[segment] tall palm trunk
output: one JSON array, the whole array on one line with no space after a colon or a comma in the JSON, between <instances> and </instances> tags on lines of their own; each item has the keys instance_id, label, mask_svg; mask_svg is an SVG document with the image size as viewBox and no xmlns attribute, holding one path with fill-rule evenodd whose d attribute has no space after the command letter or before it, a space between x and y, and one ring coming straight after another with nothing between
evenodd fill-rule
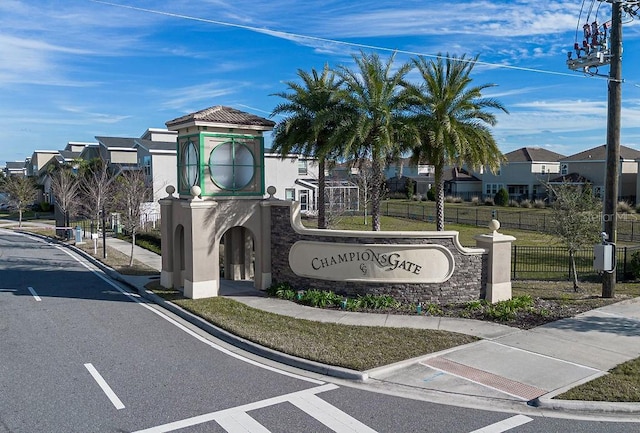
<instances>
[{"instance_id":1,"label":"tall palm trunk","mask_svg":"<svg viewBox=\"0 0 640 433\"><path fill-rule=\"evenodd\" d=\"M372 208L371 212L372 220L372 231L381 231L380 213L381 185L380 179L382 178L381 169L382 171L380 160L375 154L372 159L372 173L371 198Z\"/></svg>"},{"instance_id":2,"label":"tall palm trunk","mask_svg":"<svg viewBox=\"0 0 640 433\"><path fill-rule=\"evenodd\" d=\"M317 199L318 213L318 229L327 229L326 216L326 209L325 200L326 188L325 184L326 180L325 171L325 158L319 158L318 167L319 167L318 182L318 195Z\"/></svg>"},{"instance_id":3,"label":"tall palm trunk","mask_svg":"<svg viewBox=\"0 0 640 433\"><path fill-rule=\"evenodd\" d=\"M436 231L444 231L444 190L443 169L442 165L439 164L435 166L434 172L436 195Z\"/></svg>"}]
</instances>

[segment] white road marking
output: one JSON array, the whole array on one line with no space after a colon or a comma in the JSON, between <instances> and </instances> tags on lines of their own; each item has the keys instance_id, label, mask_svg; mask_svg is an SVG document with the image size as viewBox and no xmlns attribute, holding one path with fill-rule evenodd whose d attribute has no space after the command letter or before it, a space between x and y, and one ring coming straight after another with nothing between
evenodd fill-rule
<instances>
[{"instance_id":1,"label":"white road marking","mask_svg":"<svg viewBox=\"0 0 640 433\"><path fill-rule=\"evenodd\" d=\"M502 421L490 425L480 429L474 431L469 433L501 433L527 423L533 420L533 419L523 415L517 415Z\"/></svg>"},{"instance_id":2,"label":"white road marking","mask_svg":"<svg viewBox=\"0 0 640 433\"><path fill-rule=\"evenodd\" d=\"M133 433L165 433L208 422L222 420L223 423L225 419L254 410L267 407L286 402L291 402L301 395L311 395L339 388L334 384L326 384L321 386L292 393L274 397L240 406L194 417L138 431ZM247 419L241 417L238 419Z\"/></svg>"},{"instance_id":3,"label":"white road marking","mask_svg":"<svg viewBox=\"0 0 640 433\"><path fill-rule=\"evenodd\" d=\"M173 319L167 316L162 312L155 309L148 305L141 299L140 295L131 293L123 289L100 272L91 268L83 261L73 255L62 247L56 246L62 251L67 254L83 266L124 295L128 297L132 300L185 332L200 341L206 344L212 348L232 357L255 366L293 378L320 385L324 384L325 382L292 373L266 365L240 355L222 347L203 337L192 330Z\"/></svg>"},{"instance_id":4,"label":"white road marking","mask_svg":"<svg viewBox=\"0 0 640 433\"><path fill-rule=\"evenodd\" d=\"M227 433L269 433L271 432L250 416L244 412L240 413L235 413L231 414L227 417L222 417L215 420Z\"/></svg>"},{"instance_id":5,"label":"white road marking","mask_svg":"<svg viewBox=\"0 0 640 433\"><path fill-rule=\"evenodd\" d=\"M115 407L118 410L126 408L124 405L115 393L100 374L91 363L84 364L84 365L109 399Z\"/></svg>"},{"instance_id":6,"label":"white road marking","mask_svg":"<svg viewBox=\"0 0 640 433\"><path fill-rule=\"evenodd\" d=\"M30 292L36 301L41 301L41 299L36 292L32 287L28 287L29 292Z\"/></svg>"},{"instance_id":7,"label":"white road marking","mask_svg":"<svg viewBox=\"0 0 640 433\"><path fill-rule=\"evenodd\" d=\"M377 432L339 409L323 400L316 395L307 393L308 394L299 394L289 400L294 405L326 426L337 433L375 433Z\"/></svg>"}]
</instances>

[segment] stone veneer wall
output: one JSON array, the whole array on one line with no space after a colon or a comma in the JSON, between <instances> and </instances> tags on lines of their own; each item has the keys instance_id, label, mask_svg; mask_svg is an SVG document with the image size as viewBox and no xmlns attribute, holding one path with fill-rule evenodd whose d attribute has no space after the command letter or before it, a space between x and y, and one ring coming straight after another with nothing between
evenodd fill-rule
<instances>
[{"instance_id":1,"label":"stone veneer wall","mask_svg":"<svg viewBox=\"0 0 640 433\"><path fill-rule=\"evenodd\" d=\"M310 289L329 290L342 295L352 296L370 294L379 295L384 294L393 296L398 301L409 303L435 303L444 304L465 302L484 298L487 279L487 271L488 267L487 254L464 254L456 248L452 239L386 237L345 237L306 235L296 232L291 226L291 206L271 206L271 267L273 283L286 282L296 289ZM294 274L289 265L289 252L294 243L301 240L332 243L336 242L362 244L439 244L451 251L455 260L455 270L450 279L442 283L434 284L374 283L332 281L302 277Z\"/></svg>"}]
</instances>

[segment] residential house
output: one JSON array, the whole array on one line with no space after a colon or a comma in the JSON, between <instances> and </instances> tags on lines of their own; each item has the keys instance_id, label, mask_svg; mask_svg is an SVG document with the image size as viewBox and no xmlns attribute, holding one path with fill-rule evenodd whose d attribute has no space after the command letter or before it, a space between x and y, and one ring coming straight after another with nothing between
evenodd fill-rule
<instances>
[{"instance_id":1,"label":"residential house","mask_svg":"<svg viewBox=\"0 0 640 433\"><path fill-rule=\"evenodd\" d=\"M160 212L158 200L167 195L165 189L169 185L175 186L177 179L176 173L177 157L177 132L158 129L149 129L138 139L134 139L134 147L137 151L137 165L145 172L145 180L152 194L152 200L144 204L143 214L144 220L153 222L157 220Z\"/></svg>"},{"instance_id":2,"label":"residential house","mask_svg":"<svg viewBox=\"0 0 640 433\"><path fill-rule=\"evenodd\" d=\"M389 193L407 193L408 182L411 181L414 183L414 194L419 194L425 197L429 190L434 184L434 166L429 164L416 164L412 163L410 158L401 158L396 161L386 166L384 172L386 183Z\"/></svg>"},{"instance_id":3,"label":"residential house","mask_svg":"<svg viewBox=\"0 0 640 433\"><path fill-rule=\"evenodd\" d=\"M484 197L493 197L503 187L507 190L511 199L519 200L526 199L532 200L545 198L547 193L544 183L560 174L560 160L565 156L543 148L533 147L524 147L508 153L504 155L506 162L501 164L495 173L488 171L481 172L482 180L482 191Z\"/></svg>"},{"instance_id":4,"label":"residential house","mask_svg":"<svg viewBox=\"0 0 640 433\"><path fill-rule=\"evenodd\" d=\"M27 170L27 176L37 176L40 170L53 158L57 155L59 155L59 151L55 150L35 150L32 155L26 168Z\"/></svg>"},{"instance_id":5,"label":"residential house","mask_svg":"<svg viewBox=\"0 0 640 433\"><path fill-rule=\"evenodd\" d=\"M4 172L4 176L26 176L27 169L25 161L7 161L5 165Z\"/></svg>"},{"instance_id":6,"label":"residential house","mask_svg":"<svg viewBox=\"0 0 640 433\"><path fill-rule=\"evenodd\" d=\"M271 152L271 149L265 149L264 159L265 181L268 186L276 186L276 192L274 197L286 200L299 201L301 206L301 211L305 213L312 213L317 210L318 190L318 165L315 159L296 154L291 154L282 160L279 154Z\"/></svg>"},{"instance_id":7,"label":"residential house","mask_svg":"<svg viewBox=\"0 0 640 433\"><path fill-rule=\"evenodd\" d=\"M468 170L457 166L450 167L446 167L443 174L444 186L444 192L445 196L459 197L465 200L469 201L474 197L480 198L482 195L482 180L477 177Z\"/></svg>"},{"instance_id":8,"label":"residential house","mask_svg":"<svg viewBox=\"0 0 640 433\"><path fill-rule=\"evenodd\" d=\"M560 171L559 175L551 181L561 183L563 176L579 175L587 182L591 184L596 194L604 196L607 152L606 145L601 145L575 154L564 158L560 159ZM637 160L640 159L640 151L624 146L620 146L619 174L618 193L619 200L625 200L634 203L636 199L638 168Z\"/></svg>"},{"instance_id":9,"label":"residential house","mask_svg":"<svg viewBox=\"0 0 640 433\"><path fill-rule=\"evenodd\" d=\"M95 136L99 146L98 149L100 159L108 163L110 168L115 172L122 170L127 170L137 167L138 158L135 146L135 138Z\"/></svg>"}]
</instances>

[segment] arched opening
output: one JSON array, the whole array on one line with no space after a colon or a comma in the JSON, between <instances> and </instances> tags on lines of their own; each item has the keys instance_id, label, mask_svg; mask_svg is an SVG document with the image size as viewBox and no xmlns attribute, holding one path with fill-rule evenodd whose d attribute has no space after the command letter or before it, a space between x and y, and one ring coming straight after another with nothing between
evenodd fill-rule
<instances>
[{"instance_id":1,"label":"arched opening","mask_svg":"<svg viewBox=\"0 0 640 433\"><path fill-rule=\"evenodd\" d=\"M177 225L174 232L173 253L174 260L173 261L173 286L181 291L185 290L184 289L185 256L185 250L184 227L181 225Z\"/></svg>"},{"instance_id":2,"label":"arched opening","mask_svg":"<svg viewBox=\"0 0 640 433\"><path fill-rule=\"evenodd\" d=\"M239 226L231 228L225 232L221 238L220 262L221 272L221 276L225 279L234 281L247 280L253 280L255 273L255 239L253 233L249 229Z\"/></svg>"}]
</instances>

